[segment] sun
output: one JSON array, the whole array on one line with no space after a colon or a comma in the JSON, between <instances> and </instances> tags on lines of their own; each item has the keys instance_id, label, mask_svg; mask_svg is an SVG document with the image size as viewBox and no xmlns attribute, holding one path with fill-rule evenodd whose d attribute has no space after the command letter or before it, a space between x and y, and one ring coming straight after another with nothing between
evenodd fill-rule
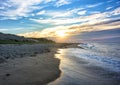
<instances>
[{"instance_id":1,"label":"sun","mask_svg":"<svg viewBox=\"0 0 120 85\"><path fill-rule=\"evenodd\" d=\"M66 31L57 31L56 33L58 37L66 37L68 35L64 32Z\"/></svg>"}]
</instances>

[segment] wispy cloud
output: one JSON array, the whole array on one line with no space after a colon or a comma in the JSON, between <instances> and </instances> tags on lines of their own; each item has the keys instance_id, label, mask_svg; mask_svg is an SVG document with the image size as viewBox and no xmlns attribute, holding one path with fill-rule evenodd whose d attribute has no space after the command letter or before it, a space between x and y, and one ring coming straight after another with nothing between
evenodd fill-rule
<instances>
[{"instance_id":1,"label":"wispy cloud","mask_svg":"<svg viewBox=\"0 0 120 85\"><path fill-rule=\"evenodd\" d=\"M43 20L39 19L29 19L38 23L42 23L54 25L65 25L75 23L81 22L76 18L72 19L68 19L65 18L61 19L41 19Z\"/></svg>"},{"instance_id":2,"label":"wispy cloud","mask_svg":"<svg viewBox=\"0 0 120 85\"><path fill-rule=\"evenodd\" d=\"M22 17L28 17L32 15L31 13L35 10L41 10L48 5L46 4L52 2L54 3L56 7L61 7L59 6L66 5L72 3L72 0L9 0L7 1L3 3L2 2L2 6L0 6L0 10L1 8L2 10L0 14L1 17L2 15L1 19L2 18L1 20L8 19L16 20ZM45 14L45 11L41 11L36 14L39 15ZM40 5L40 4L44 4L45 5ZM64 15L66 15L65 13Z\"/></svg>"},{"instance_id":3,"label":"wispy cloud","mask_svg":"<svg viewBox=\"0 0 120 85\"><path fill-rule=\"evenodd\" d=\"M60 6L69 4L73 1L69 0L58 0L55 5L55 6L60 7Z\"/></svg>"},{"instance_id":4,"label":"wispy cloud","mask_svg":"<svg viewBox=\"0 0 120 85\"><path fill-rule=\"evenodd\" d=\"M114 7L107 7L106 10L108 10Z\"/></svg>"},{"instance_id":5,"label":"wispy cloud","mask_svg":"<svg viewBox=\"0 0 120 85\"><path fill-rule=\"evenodd\" d=\"M75 24L77 25L62 26L57 26L53 28L47 28L41 31L31 32L29 33L19 34L20 36L31 37L59 37L58 31L59 32L61 31L64 32L66 36L72 36L77 35L83 32L88 32L95 31L106 30L120 28L120 24L119 26L120 21L118 22L119 21L114 22L116 21L111 22L113 21L106 23L101 23L89 25L81 25Z\"/></svg>"},{"instance_id":6,"label":"wispy cloud","mask_svg":"<svg viewBox=\"0 0 120 85\"><path fill-rule=\"evenodd\" d=\"M0 28L0 32L8 33L6 32L11 31L11 32L14 31L18 31L18 32L22 30L25 30L25 28L12 28L11 30L8 28Z\"/></svg>"},{"instance_id":7,"label":"wispy cloud","mask_svg":"<svg viewBox=\"0 0 120 85\"><path fill-rule=\"evenodd\" d=\"M117 8L112 11L100 13L98 13L86 16L82 16L74 18L57 18L51 19L53 18L49 19L51 18L47 19L30 19L30 20L40 23L51 24L56 26L57 27L47 28L41 31L32 32L23 34L20 34L20 35L28 37L58 37L58 36L57 32L59 31L63 31L67 36L72 35L76 35L81 33L84 32L98 31L103 30L113 29L120 28L120 24L119 26L120 20L119 22L120 17L109 18L120 14L120 10L119 12L120 7L119 7ZM70 25L70 24L74 24L72 25ZM69 24L68 26L67 24L68 24Z\"/></svg>"},{"instance_id":8,"label":"wispy cloud","mask_svg":"<svg viewBox=\"0 0 120 85\"><path fill-rule=\"evenodd\" d=\"M103 4L104 3L98 3L96 4L89 5L86 7L91 8L96 7Z\"/></svg>"},{"instance_id":9,"label":"wispy cloud","mask_svg":"<svg viewBox=\"0 0 120 85\"><path fill-rule=\"evenodd\" d=\"M120 15L120 7L116 8L113 12L112 10L111 15Z\"/></svg>"},{"instance_id":10,"label":"wispy cloud","mask_svg":"<svg viewBox=\"0 0 120 85\"><path fill-rule=\"evenodd\" d=\"M90 14L99 14L101 12L99 11L91 11Z\"/></svg>"},{"instance_id":11,"label":"wispy cloud","mask_svg":"<svg viewBox=\"0 0 120 85\"><path fill-rule=\"evenodd\" d=\"M63 18L65 17L62 18L54 18L59 16L63 17L62 16L62 14L60 15L55 16L57 15L54 16L56 17L46 19L29 19L38 23L42 23L56 25L61 25L74 24L78 23L81 24L79 23L84 24L92 24L99 23L104 21L108 21L110 17L115 16L120 14L120 7L118 8L115 9L115 10L107 12L99 13L94 14L86 16L82 16L73 18L69 17ZM86 13L86 10L82 11L80 11L82 15L83 14ZM64 13L63 14L64 16L66 16L68 16L69 14L67 14L64 15ZM70 15L72 15L71 14L75 12L72 12ZM78 10L77 11L79 14ZM53 13L54 15L54 12Z\"/></svg>"},{"instance_id":12,"label":"wispy cloud","mask_svg":"<svg viewBox=\"0 0 120 85\"><path fill-rule=\"evenodd\" d=\"M10 29L1 28L0 31L1 32L8 31Z\"/></svg>"},{"instance_id":13,"label":"wispy cloud","mask_svg":"<svg viewBox=\"0 0 120 85\"><path fill-rule=\"evenodd\" d=\"M0 10L2 10L6 8L2 6L1 8L0 6Z\"/></svg>"},{"instance_id":14,"label":"wispy cloud","mask_svg":"<svg viewBox=\"0 0 120 85\"><path fill-rule=\"evenodd\" d=\"M87 11L82 9L85 9L83 8L76 8L72 9L69 9L60 11L46 10L46 13L42 14L48 16L49 18L49 16L53 18L61 18L72 17L80 11Z\"/></svg>"},{"instance_id":15,"label":"wispy cloud","mask_svg":"<svg viewBox=\"0 0 120 85\"><path fill-rule=\"evenodd\" d=\"M39 10L43 8L44 6L41 7L37 5L45 2L46 2L46 3L51 1L53 0L46 0L48 1L40 0L26 0L28 1L24 0L8 0L8 1L2 4L3 5L2 10L3 8L5 9L1 11L0 17L1 16L3 16L3 19L17 19L21 17L28 17L32 11L39 9ZM8 5L7 7L5 6Z\"/></svg>"}]
</instances>

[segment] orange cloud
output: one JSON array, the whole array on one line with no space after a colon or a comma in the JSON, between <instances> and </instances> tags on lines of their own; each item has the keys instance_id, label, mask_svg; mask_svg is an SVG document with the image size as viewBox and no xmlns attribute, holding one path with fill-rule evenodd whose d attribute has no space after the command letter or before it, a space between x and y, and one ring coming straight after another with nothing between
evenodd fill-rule
<instances>
[{"instance_id":1,"label":"orange cloud","mask_svg":"<svg viewBox=\"0 0 120 85\"><path fill-rule=\"evenodd\" d=\"M36 38L43 37L58 37L62 36L66 37L70 36L77 35L83 32L88 32L95 31L106 30L111 29L120 28L120 24L119 26L120 21L116 21L118 22L104 23L99 23L91 25L87 24L89 25L78 25L64 26L59 26L52 28L47 28L41 31L32 32L28 33L20 34L17 35L28 37L38 37Z\"/></svg>"}]
</instances>

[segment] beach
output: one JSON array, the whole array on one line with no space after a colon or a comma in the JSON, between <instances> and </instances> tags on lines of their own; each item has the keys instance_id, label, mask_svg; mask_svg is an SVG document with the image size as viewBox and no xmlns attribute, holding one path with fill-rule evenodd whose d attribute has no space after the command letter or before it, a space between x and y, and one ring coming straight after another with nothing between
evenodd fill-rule
<instances>
[{"instance_id":1,"label":"beach","mask_svg":"<svg viewBox=\"0 0 120 85\"><path fill-rule=\"evenodd\" d=\"M82 49L80 48L71 48L59 49L57 54L55 56L60 59L60 66L61 74L59 78L58 78L54 81L49 83L48 85L119 85L120 83L120 55L119 51L120 51L119 47L119 43L84 43L82 44L78 45L82 47Z\"/></svg>"},{"instance_id":2,"label":"beach","mask_svg":"<svg viewBox=\"0 0 120 85\"><path fill-rule=\"evenodd\" d=\"M108 43L104 45L105 44L89 44L69 43L65 43L59 44L61 43L57 44L8 44L1 44L0 47L0 75L0 85L119 85L120 77L120 66L119 49L117 43L110 44Z\"/></svg>"},{"instance_id":3,"label":"beach","mask_svg":"<svg viewBox=\"0 0 120 85\"><path fill-rule=\"evenodd\" d=\"M50 82L54 80L59 77L61 72L59 68L60 60L57 58L55 58L54 54L56 54L58 48L61 48L68 47L66 48L77 45L78 44L25 44L21 45L17 44L1 44L0 47L0 85L45 85Z\"/></svg>"}]
</instances>

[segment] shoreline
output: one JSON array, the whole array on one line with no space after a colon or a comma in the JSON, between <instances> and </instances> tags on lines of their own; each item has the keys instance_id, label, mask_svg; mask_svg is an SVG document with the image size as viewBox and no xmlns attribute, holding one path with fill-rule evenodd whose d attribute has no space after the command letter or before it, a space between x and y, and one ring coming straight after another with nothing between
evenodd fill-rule
<instances>
[{"instance_id":1,"label":"shoreline","mask_svg":"<svg viewBox=\"0 0 120 85\"><path fill-rule=\"evenodd\" d=\"M60 59L61 63L60 64L60 68L62 72L60 77L58 78L54 81L48 84L49 85L73 85L71 84L76 85L119 85L120 81L120 73L117 71L115 71L111 69L107 68L110 65L108 64L101 64L106 66L106 68L103 67L105 66L100 66L100 63L102 62L97 61L95 62L93 58L89 59L86 58L87 55L88 57L93 54L91 53L96 51L93 50L93 52L91 49L87 50L81 51L84 49L80 49L72 48L74 49L69 48L71 49L60 49L56 55L56 57ZM91 52L89 55L88 51ZM113 68L114 69L116 66ZM101 57L100 55L99 57ZM116 62L115 60L114 62ZM119 65L119 62L118 63Z\"/></svg>"},{"instance_id":2,"label":"shoreline","mask_svg":"<svg viewBox=\"0 0 120 85\"><path fill-rule=\"evenodd\" d=\"M0 63L0 73L1 71L0 78L0 84L3 85L17 85L15 84L24 85L45 85L55 80L60 76L61 72L59 68L60 62L60 60L54 56L59 48L66 48L73 47L78 44L42 44L24 45L16 45L12 44L14 45L0 45L0 48L3 48L0 54L4 55L4 56L9 56L9 58L7 57L5 59L5 61ZM8 55L12 54L11 55L11 56ZM1 55L0 58L2 58ZM4 51L5 50L7 51Z\"/></svg>"}]
</instances>

